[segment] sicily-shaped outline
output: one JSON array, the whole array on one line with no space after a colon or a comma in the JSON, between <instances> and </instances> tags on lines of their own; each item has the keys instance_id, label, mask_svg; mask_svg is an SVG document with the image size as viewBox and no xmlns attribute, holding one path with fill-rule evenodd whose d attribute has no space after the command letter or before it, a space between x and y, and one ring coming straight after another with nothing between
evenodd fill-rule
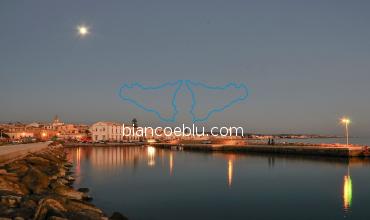
<instances>
[{"instance_id":1,"label":"sicily-shaped outline","mask_svg":"<svg viewBox=\"0 0 370 220\"><path fill-rule=\"evenodd\" d=\"M128 84L124 84L120 87L118 96L123 100L128 101L139 108L143 109L145 111L154 113L161 121L168 122L175 122L176 120L176 116L178 112L176 104L176 97L178 93L178 92L182 86L182 80L178 80L174 82L167 82L158 86L150 86L148 87L136 82L134 83ZM124 90L127 89L131 89L135 87L138 87L144 90L159 90L167 86L173 86L177 84L178 84L174 93L172 97L172 102L173 112L170 118L162 117L160 113L160 112L152 108L148 108L144 106L135 100L128 97L124 95Z\"/></svg>"},{"instance_id":2,"label":"sicily-shaped outline","mask_svg":"<svg viewBox=\"0 0 370 220\"><path fill-rule=\"evenodd\" d=\"M243 83L239 83L239 84L231 82L223 86L211 86L204 83L191 81L192 80L176 80L178 81L164 83L158 86L145 86L137 82L129 84L124 84L120 87L118 95L122 100L127 101L140 108L145 111L154 113L161 121L168 122L176 122L176 117L178 113L176 102L176 98L179 91L184 83L191 95L192 99L191 109L189 111L190 114L194 123L197 122L207 121L212 114L216 112L221 112L231 107L235 104L242 101L247 99L248 95L249 95L247 86ZM161 116L160 112L152 108L149 108L144 106L135 100L125 96L123 91L126 89L131 89L135 87L138 87L144 90L159 90L167 86L173 86L177 85L175 92L172 96L172 100L173 114L168 118ZM207 89L218 90L226 90L231 87L238 89L242 89L244 92L244 94L235 99L232 100L225 105L220 108L215 108L208 111L206 117L197 117L194 112L195 107L197 102L195 94L190 85L199 86Z\"/></svg>"}]
</instances>

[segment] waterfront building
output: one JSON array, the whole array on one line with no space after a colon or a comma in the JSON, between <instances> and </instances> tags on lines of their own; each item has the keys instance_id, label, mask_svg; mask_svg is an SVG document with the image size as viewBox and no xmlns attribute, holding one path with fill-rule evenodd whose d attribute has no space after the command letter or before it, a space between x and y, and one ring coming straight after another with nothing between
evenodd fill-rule
<instances>
[{"instance_id":1,"label":"waterfront building","mask_svg":"<svg viewBox=\"0 0 370 220\"><path fill-rule=\"evenodd\" d=\"M61 125L56 127L57 135L59 139L70 140L88 140L90 132L89 131L89 126L85 125L65 124Z\"/></svg>"},{"instance_id":2,"label":"waterfront building","mask_svg":"<svg viewBox=\"0 0 370 220\"><path fill-rule=\"evenodd\" d=\"M135 136L134 132L129 132L129 129L133 130L133 126L124 124L123 123L109 122L105 122L101 121L93 124L90 129L91 134L93 142L104 141L117 142L130 140L139 140L143 138L141 137ZM126 130L124 135L123 131L123 127L124 125Z\"/></svg>"},{"instance_id":3,"label":"waterfront building","mask_svg":"<svg viewBox=\"0 0 370 220\"><path fill-rule=\"evenodd\" d=\"M6 125L8 126L4 126L4 133L8 135L10 139L14 140L18 140L24 138L34 137L34 133L29 129L27 129L26 125L21 123L10 123Z\"/></svg>"},{"instance_id":4,"label":"waterfront building","mask_svg":"<svg viewBox=\"0 0 370 220\"><path fill-rule=\"evenodd\" d=\"M5 133L9 136L9 138L13 140L17 140L25 138L32 138L34 137L34 133L32 132L20 131L16 131L14 132L9 132Z\"/></svg>"},{"instance_id":5,"label":"waterfront building","mask_svg":"<svg viewBox=\"0 0 370 220\"><path fill-rule=\"evenodd\" d=\"M15 140L24 138L33 137L42 140L48 140L54 138L69 140L73 139L76 140L84 140L88 139L89 135L89 125L71 124L66 124L61 121L56 115L51 123L44 123L34 122L27 124L18 123L14 123L2 124L1 127L4 133L8 135L10 138Z\"/></svg>"}]
</instances>

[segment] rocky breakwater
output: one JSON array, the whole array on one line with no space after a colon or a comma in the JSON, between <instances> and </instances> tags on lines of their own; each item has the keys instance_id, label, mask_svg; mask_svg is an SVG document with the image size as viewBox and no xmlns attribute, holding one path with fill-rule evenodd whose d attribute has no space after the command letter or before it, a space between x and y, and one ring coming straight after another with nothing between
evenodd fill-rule
<instances>
[{"instance_id":1,"label":"rocky breakwater","mask_svg":"<svg viewBox=\"0 0 370 220\"><path fill-rule=\"evenodd\" d=\"M87 193L87 189L74 190L72 187L73 179L71 170L73 165L66 160L66 155L62 147L56 144L51 144L48 148L40 152L29 154L23 158L0 166L0 219L32 219L36 220L47 219L53 219L57 220L68 219L82 220L87 219L128 219L119 213L114 213L111 217L107 217L102 210L89 203L90 198Z\"/></svg>"}]
</instances>

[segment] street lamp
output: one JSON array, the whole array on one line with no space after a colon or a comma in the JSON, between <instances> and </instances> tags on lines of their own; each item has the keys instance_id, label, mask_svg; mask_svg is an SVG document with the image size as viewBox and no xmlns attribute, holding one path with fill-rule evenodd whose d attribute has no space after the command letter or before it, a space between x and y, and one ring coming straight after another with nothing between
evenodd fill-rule
<instances>
[{"instance_id":1,"label":"street lamp","mask_svg":"<svg viewBox=\"0 0 370 220\"><path fill-rule=\"evenodd\" d=\"M349 137L348 126L350 122L351 122L349 118L342 118L341 121L341 123L345 125L346 133L346 142L348 148L349 142Z\"/></svg>"}]
</instances>

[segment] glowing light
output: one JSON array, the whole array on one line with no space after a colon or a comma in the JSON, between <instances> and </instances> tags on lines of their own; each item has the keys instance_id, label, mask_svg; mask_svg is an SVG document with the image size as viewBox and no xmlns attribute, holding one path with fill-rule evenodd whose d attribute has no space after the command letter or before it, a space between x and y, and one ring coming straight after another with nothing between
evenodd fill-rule
<instances>
[{"instance_id":1,"label":"glowing light","mask_svg":"<svg viewBox=\"0 0 370 220\"><path fill-rule=\"evenodd\" d=\"M348 126L351 122L349 118L345 117L344 116L341 120L341 123L345 125L346 142L347 148L349 145L349 135Z\"/></svg>"},{"instance_id":2,"label":"glowing light","mask_svg":"<svg viewBox=\"0 0 370 220\"><path fill-rule=\"evenodd\" d=\"M84 37L90 33L89 27L88 27L84 25L81 25L77 27L78 35L82 37Z\"/></svg>"},{"instance_id":3,"label":"glowing light","mask_svg":"<svg viewBox=\"0 0 370 220\"><path fill-rule=\"evenodd\" d=\"M352 199L352 184L351 177L349 175L345 175L347 176L344 176L343 196L344 210L346 211L351 207Z\"/></svg>"},{"instance_id":4,"label":"glowing light","mask_svg":"<svg viewBox=\"0 0 370 220\"><path fill-rule=\"evenodd\" d=\"M147 142L150 143L156 143L156 140L154 139L148 139Z\"/></svg>"},{"instance_id":5,"label":"glowing light","mask_svg":"<svg viewBox=\"0 0 370 220\"><path fill-rule=\"evenodd\" d=\"M169 158L169 162L170 174L171 176L173 172L173 155L171 151Z\"/></svg>"},{"instance_id":6,"label":"glowing light","mask_svg":"<svg viewBox=\"0 0 370 220\"><path fill-rule=\"evenodd\" d=\"M228 185L230 188L232 184L233 172L233 162L230 158L228 161Z\"/></svg>"},{"instance_id":7,"label":"glowing light","mask_svg":"<svg viewBox=\"0 0 370 220\"><path fill-rule=\"evenodd\" d=\"M148 156L154 156L155 154L155 148L151 146L148 146L147 150Z\"/></svg>"},{"instance_id":8,"label":"glowing light","mask_svg":"<svg viewBox=\"0 0 370 220\"><path fill-rule=\"evenodd\" d=\"M351 122L349 118L342 118L341 121L343 124L349 124Z\"/></svg>"},{"instance_id":9,"label":"glowing light","mask_svg":"<svg viewBox=\"0 0 370 220\"><path fill-rule=\"evenodd\" d=\"M150 146L147 147L148 164L150 166L154 166L155 164L155 151L156 149L154 147Z\"/></svg>"},{"instance_id":10,"label":"glowing light","mask_svg":"<svg viewBox=\"0 0 370 220\"><path fill-rule=\"evenodd\" d=\"M23 132L22 134L23 138L25 136L25 132Z\"/></svg>"},{"instance_id":11,"label":"glowing light","mask_svg":"<svg viewBox=\"0 0 370 220\"><path fill-rule=\"evenodd\" d=\"M75 173L77 177L76 180L77 185L80 181L81 165L81 149L79 148L77 148L76 155L76 166Z\"/></svg>"},{"instance_id":12,"label":"glowing light","mask_svg":"<svg viewBox=\"0 0 370 220\"><path fill-rule=\"evenodd\" d=\"M47 135L44 131L42 134L42 137L46 137Z\"/></svg>"}]
</instances>

